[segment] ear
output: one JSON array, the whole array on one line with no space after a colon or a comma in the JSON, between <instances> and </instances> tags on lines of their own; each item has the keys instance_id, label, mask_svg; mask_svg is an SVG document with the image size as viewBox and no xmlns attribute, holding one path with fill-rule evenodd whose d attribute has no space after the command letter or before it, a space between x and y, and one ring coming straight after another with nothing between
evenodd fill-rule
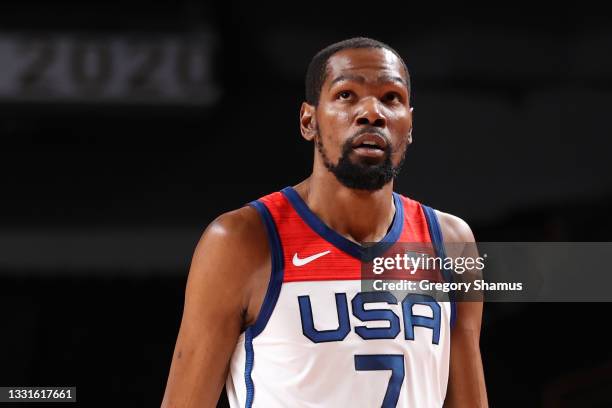
<instances>
[{"instance_id":1,"label":"ear","mask_svg":"<svg viewBox=\"0 0 612 408\"><path fill-rule=\"evenodd\" d=\"M409 145L411 144L413 140L412 136L413 126L413 114L414 108L412 107L411 106L409 111L410 123L410 128L408 133L408 137L407 144Z\"/></svg>"},{"instance_id":2,"label":"ear","mask_svg":"<svg viewBox=\"0 0 612 408\"><path fill-rule=\"evenodd\" d=\"M300 130L303 138L309 141L313 141L316 135L317 131L317 127L315 113L316 108L304 101L301 106L300 113Z\"/></svg>"}]
</instances>

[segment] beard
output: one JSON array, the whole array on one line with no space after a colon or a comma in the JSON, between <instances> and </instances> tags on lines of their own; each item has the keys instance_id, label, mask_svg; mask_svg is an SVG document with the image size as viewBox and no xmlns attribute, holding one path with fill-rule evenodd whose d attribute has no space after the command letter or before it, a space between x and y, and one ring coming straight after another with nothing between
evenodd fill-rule
<instances>
[{"instance_id":1,"label":"beard","mask_svg":"<svg viewBox=\"0 0 612 408\"><path fill-rule=\"evenodd\" d=\"M348 188L361 190L372 191L380 190L385 185L398 176L405 159L407 145L402 154L400 161L397 166L393 166L391 159L392 154L394 153L390 143L387 143L384 152L384 158L382 162L378 163L373 163L366 160L358 160L355 162L350 158L353 148L352 142L357 137L364 133L380 133L373 129L363 129L352 136L343 144L341 154L338 163L334 164L329 160L322 142L321 132L317 132L315 143L325 166L337 179L341 184Z\"/></svg>"}]
</instances>

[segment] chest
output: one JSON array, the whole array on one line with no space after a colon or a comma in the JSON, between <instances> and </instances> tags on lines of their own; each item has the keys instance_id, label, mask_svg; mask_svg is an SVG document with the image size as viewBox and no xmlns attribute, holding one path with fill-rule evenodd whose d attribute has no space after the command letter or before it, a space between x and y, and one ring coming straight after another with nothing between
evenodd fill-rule
<instances>
[{"instance_id":1,"label":"chest","mask_svg":"<svg viewBox=\"0 0 612 408\"><path fill-rule=\"evenodd\" d=\"M435 349L441 342L448 329L450 318L450 311L447 302L438 302L428 294L382 291L364 291L360 280L327 280L325 281L311 281L289 282L282 285L277 304L268 324L271 334L276 338L311 347L324 343L349 343L365 345L369 343L378 343L395 344L399 349L419 347L427 349Z\"/></svg>"}]
</instances>

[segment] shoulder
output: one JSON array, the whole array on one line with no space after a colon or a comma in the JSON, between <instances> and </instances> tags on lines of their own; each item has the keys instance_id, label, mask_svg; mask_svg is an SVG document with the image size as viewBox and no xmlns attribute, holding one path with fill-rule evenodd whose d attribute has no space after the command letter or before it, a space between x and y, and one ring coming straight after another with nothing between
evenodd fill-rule
<instances>
[{"instance_id":1,"label":"shoulder","mask_svg":"<svg viewBox=\"0 0 612 408\"><path fill-rule=\"evenodd\" d=\"M475 241L474 236L470 227L466 221L456 216L436 209L434 211L440 226L444 242L450 243L471 242ZM406 196L399 194L403 201L404 212L406 217L416 217L420 219L423 215L425 204Z\"/></svg>"},{"instance_id":2,"label":"shoulder","mask_svg":"<svg viewBox=\"0 0 612 408\"><path fill-rule=\"evenodd\" d=\"M208 258L223 255L233 262L239 262L246 257L252 262L265 257L267 250L267 237L264 225L256 209L250 206L245 207L224 213L211 222L203 233L194 253L194 262L203 257Z\"/></svg>"},{"instance_id":3,"label":"shoulder","mask_svg":"<svg viewBox=\"0 0 612 408\"><path fill-rule=\"evenodd\" d=\"M269 275L270 259L267 235L264 225L257 211L249 205L239 209L222 214L209 224L199 241L193 255L188 281L188 286L197 291L207 291L209 287L218 290L222 288L240 299L245 308L254 290L262 285Z\"/></svg>"},{"instance_id":4,"label":"shoulder","mask_svg":"<svg viewBox=\"0 0 612 408\"><path fill-rule=\"evenodd\" d=\"M186 300L218 311L225 310L229 316L238 316L243 326L253 321L266 288L270 277L270 255L266 230L257 210L248 206L222 214L210 223L202 235L194 252L187 281Z\"/></svg>"},{"instance_id":5,"label":"shoulder","mask_svg":"<svg viewBox=\"0 0 612 408\"><path fill-rule=\"evenodd\" d=\"M474 242L475 240L473 233L467 222L457 216L436 210L435 209L445 242L452 243L459 243Z\"/></svg>"},{"instance_id":6,"label":"shoulder","mask_svg":"<svg viewBox=\"0 0 612 408\"><path fill-rule=\"evenodd\" d=\"M478 257L478 250L475 244L475 237L468 223L462 219L458 217L441 211L435 210L437 215L441 230L447 255L453 257L459 256Z\"/></svg>"},{"instance_id":7,"label":"shoulder","mask_svg":"<svg viewBox=\"0 0 612 408\"><path fill-rule=\"evenodd\" d=\"M250 206L244 206L244 207L231 211L222 214L210 223L204 232L203 236L209 236L214 239L225 240L242 240L265 233L264 226L256 209Z\"/></svg>"}]
</instances>

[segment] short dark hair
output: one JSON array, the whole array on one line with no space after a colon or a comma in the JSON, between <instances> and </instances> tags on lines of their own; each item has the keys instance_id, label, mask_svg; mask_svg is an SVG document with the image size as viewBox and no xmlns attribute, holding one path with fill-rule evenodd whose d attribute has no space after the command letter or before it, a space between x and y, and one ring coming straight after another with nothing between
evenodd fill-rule
<instances>
[{"instance_id":1,"label":"short dark hair","mask_svg":"<svg viewBox=\"0 0 612 408\"><path fill-rule=\"evenodd\" d=\"M314 106L318 106L322 86L325 81L327 75L328 61L331 56L340 51L347 49L372 48L383 48L388 50L395 54L401 62L406 76L408 92L410 92L410 77L408 69L404 61L397 51L385 43L370 38L362 37L355 37L332 44L318 52L312 59L310 63L306 74L305 87L306 102Z\"/></svg>"}]
</instances>

